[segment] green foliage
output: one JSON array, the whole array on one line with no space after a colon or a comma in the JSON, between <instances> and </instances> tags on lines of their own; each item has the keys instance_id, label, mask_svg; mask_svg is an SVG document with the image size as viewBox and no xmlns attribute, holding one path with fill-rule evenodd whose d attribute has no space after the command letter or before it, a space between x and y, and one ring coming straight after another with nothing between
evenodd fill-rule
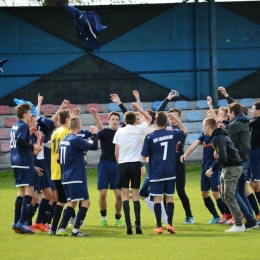
<instances>
[{"instance_id":1,"label":"green foliage","mask_svg":"<svg viewBox=\"0 0 260 260\"><path fill-rule=\"evenodd\" d=\"M191 225L183 225L185 214L177 194L174 199L175 205L174 224L177 234L172 236L165 231L162 235L156 235L154 232L155 219L145 205L141 200L141 212L143 235L137 235L127 236L125 227L117 228L114 225L114 194L109 189L107 198L108 228L99 228L101 219L98 206L99 194L96 188L97 177L97 173L96 169L87 169L88 175L88 182L91 205L84 222L85 226L81 228L82 231L90 234L90 237L78 238L50 236L45 233L38 232L34 235L23 235L15 234L12 230L14 200L17 195L17 190L14 186L14 180L10 171L0 173L0 183L1 209L0 219L1 227L1 241L0 245L1 259L24 259L28 260L35 259L91 259L95 260L102 259L124 260L133 259L138 259L167 260L171 259L200 260L209 259L213 260L226 259L248 259L252 260L260 259L257 252L259 235L259 231L253 230L242 233L238 233L228 234L224 232L230 226L217 224L213 225L206 225L211 217L204 204L200 194L200 167L195 164L187 165L186 190L196 222ZM132 203L130 203L132 224L134 222L134 212ZM69 232L72 227L68 227Z\"/></svg>"}]
</instances>

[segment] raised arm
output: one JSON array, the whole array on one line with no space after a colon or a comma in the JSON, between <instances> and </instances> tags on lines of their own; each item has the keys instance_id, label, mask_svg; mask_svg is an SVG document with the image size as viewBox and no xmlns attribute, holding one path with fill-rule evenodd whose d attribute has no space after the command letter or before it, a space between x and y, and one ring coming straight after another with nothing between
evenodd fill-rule
<instances>
[{"instance_id":1,"label":"raised arm","mask_svg":"<svg viewBox=\"0 0 260 260\"><path fill-rule=\"evenodd\" d=\"M217 122L218 119L216 114L213 108L212 103L212 99L209 95L207 98L207 102L210 110L211 117L213 117Z\"/></svg>"},{"instance_id":2,"label":"raised arm","mask_svg":"<svg viewBox=\"0 0 260 260\"><path fill-rule=\"evenodd\" d=\"M63 100L63 101L61 105L57 111L56 112L54 116L53 115L53 120L55 127L59 127L58 120L58 115L60 110L68 108L70 103L68 100Z\"/></svg>"},{"instance_id":3,"label":"raised arm","mask_svg":"<svg viewBox=\"0 0 260 260\"><path fill-rule=\"evenodd\" d=\"M36 109L39 115L40 115L40 110L42 103L42 102L44 98L44 97L39 94L41 93L38 93L38 101Z\"/></svg>"},{"instance_id":4,"label":"raised arm","mask_svg":"<svg viewBox=\"0 0 260 260\"><path fill-rule=\"evenodd\" d=\"M218 89L225 98L226 98L228 103L230 104L235 102L233 98L228 95L228 93L227 93L225 88L221 86L218 88Z\"/></svg>"},{"instance_id":5,"label":"raised arm","mask_svg":"<svg viewBox=\"0 0 260 260\"><path fill-rule=\"evenodd\" d=\"M118 95L114 93L112 94L110 94L110 98L112 102L116 103L120 108L123 113L123 114L127 112L127 110L121 101Z\"/></svg>"},{"instance_id":6,"label":"raised arm","mask_svg":"<svg viewBox=\"0 0 260 260\"><path fill-rule=\"evenodd\" d=\"M136 89L135 91L134 89L133 94L137 102L137 105L143 110L140 99L140 97L139 93Z\"/></svg>"},{"instance_id":7,"label":"raised arm","mask_svg":"<svg viewBox=\"0 0 260 260\"><path fill-rule=\"evenodd\" d=\"M180 120L178 116L175 115L175 113L169 113L168 116L169 118L175 120L180 130L183 130L185 135L189 134L188 133L188 130L187 129L184 125Z\"/></svg>"},{"instance_id":8,"label":"raised arm","mask_svg":"<svg viewBox=\"0 0 260 260\"><path fill-rule=\"evenodd\" d=\"M97 125L98 131L104 128L104 127L98 115L98 113L97 109L93 108L91 108L91 112L95 120Z\"/></svg>"},{"instance_id":9,"label":"raised arm","mask_svg":"<svg viewBox=\"0 0 260 260\"><path fill-rule=\"evenodd\" d=\"M141 109L143 108L141 108L136 104L132 104L132 107L137 111L144 116L144 120L148 123L148 125L151 123L152 119L152 117L146 112Z\"/></svg>"},{"instance_id":10,"label":"raised arm","mask_svg":"<svg viewBox=\"0 0 260 260\"><path fill-rule=\"evenodd\" d=\"M165 109L165 108L170 100L176 96L176 91L174 90L172 90L168 95L166 99L164 99L162 103L160 105L157 110L158 112L160 111L164 111Z\"/></svg>"}]
</instances>

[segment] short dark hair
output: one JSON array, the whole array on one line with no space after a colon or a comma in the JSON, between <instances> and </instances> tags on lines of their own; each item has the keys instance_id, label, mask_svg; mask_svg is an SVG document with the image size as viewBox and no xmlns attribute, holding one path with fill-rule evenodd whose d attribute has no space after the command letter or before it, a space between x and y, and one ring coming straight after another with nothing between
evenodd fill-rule
<instances>
[{"instance_id":1,"label":"short dark hair","mask_svg":"<svg viewBox=\"0 0 260 260\"><path fill-rule=\"evenodd\" d=\"M71 111L68 109L64 109L60 111L59 110L59 115L58 115L60 123L63 124L67 123L66 122L66 119L70 119L71 115Z\"/></svg>"},{"instance_id":2,"label":"short dark hair","mask_svg":"<svg viewBox=\"0 0 260 260\"><path fill-rule=\"evenodd\" d=\"M244 105L241 105L243 114L246 116L248 115L248 107Z\"/></svg>"},{"instance_id":3,"label":"short dark hair","mask_svg":"<svg viewBox=\"0 0 260 260\"><path fill-rule=\"evenodd\" d=\"M217 128L217 124L216 120L212 117L209 117L203 120L204 124L209 125L211 129L216 129Z\"/></svg>"},{"instance_id":4,"label":"short dark hair","mask_svg":"<svg viewBox=\"0 0 260 260\"><path fill-rule=\"evenodd\" d=\"M154 111L150 109L146 109L145 111L150 115L152 119L151 124L154 124L155 119L156 115L156 111L155 113Z\"/></svg>"},{"instance_id":5,"label":"short dark hair","mask_svg":"<svg viewBox=\"0 0 260 260\"><path fill-rule=\"evenodd\" d=\"M251 105L255 106L256 110L260 110L260 101L257 101L255 102Z\"/></svg>"},{"instance_id":6,"label":"short dark hair","mask_svg":"<svg viewBox=\"0 0 260 260\"><path fill-rule=\"evenodd\" d=\"M161 111L157 112L155 117L157 125L160 127L162 127L166 126L166 125L168 121L168 119L166 113L164 111Z\"/></svg>"},{"instance_id":7,"label":"short dark hair","mask_svg":"<svg viewBox=\"0 0 260 260\"><path fill-rule=\"evenodd\" d=\"M113 111L109 113L108 116L108 120L110 120L110 119L114 114L114 116L118 116L120 121L120 114L117 112Z\"/></svg>"},{"instance_id":8,"label":"short dark hair","mask_svg":"<svg viewBox=\"0 0 260 260\"><path fill-rule=\"evenodd\" d=\"M136 121L136 113L132 111L127 111L124 115L125 120L126 124L134 125Z\"/></svg>"},{"instance_id":9,"label":"short dark hair","mask_svg":"<svg viewBox=\"0 0 260 260\"><path fill-rule=\"evenodd\" d=\"M228 106L230 113L233 112L234 112L235 115L239 115L237 114L242 113L242 109L241 104L237 103L239 102L233 102L235 103L228 104Z\"/></svg>"},{"instance_id":10,"label":"short dark hair","mask_svg":"<svg viewBox=\"0 0 260 260\"><path fill-rule=\"evenodd\" d=\"M177 112L179 117L181 116L181 110L178 108L171 108L169 111L169 113L172 113Z\"/></svg>"},{"instance_id":11,"label":"short dark hair","mask_svg":"<svg viewBox=\"0 0 260 260\"><path fill-rule=\"evenodd\" d=\"M24 103L20 105L15 107L17 117L20 119L23 119L23 115L29 111L31 111L31 105L26 103Z\"/></svg>"},{"instance_id":12,"label":"short dark hair","mask_svg":"<svg viewBox=\"0 0 260 260\"><path fill-rule=\"evenodd\" d=\"M42 115L44 116L42 117L48 118L52 118L54 116L52 114L46 113Z\"/></svg>"}]
</instances>

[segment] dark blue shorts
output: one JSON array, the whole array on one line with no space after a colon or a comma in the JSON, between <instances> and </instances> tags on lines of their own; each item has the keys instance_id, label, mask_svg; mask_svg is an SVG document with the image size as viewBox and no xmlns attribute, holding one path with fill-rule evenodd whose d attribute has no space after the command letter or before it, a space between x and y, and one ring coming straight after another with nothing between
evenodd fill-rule
<instances>
[{"instance_id":1,"label":"dark blue shorts","mask_svg":"<svg viewBox=\"0 0 260 260\"><path fill-rule=\"evenodd\" d=\"M214 171L214 172L211 177L207 177L205 174L206 170L202 170L201 175L201 191L208 191L210 190L216 192L218 191L218 185L220 185L220 177L221 171L219 170Z\"/></svg>"},{"instance_id":2,"label":"dark blue shorts","mask_svg":"<svg viewBox=\"0 0 260 260\"><path fill-rule=\"evenodd\" d=\"M98 163L98 190L104 189L108 189L109 186L111 190L118 189L119 189L117 185L118 185L119 179L119 174L118 165L116 161L112 161L102 160Z\"/></svg>"},{"instance_id":3,"label":"dark blue shorts","mask_svg":"<svg viewBox=\"0 0 260 260\"><path fill-rule=\"evenodd\" d=\"M167 196L173 196L175 191L175 179L171 179L169 180L154 182L150 182L150 195L153 196L162 196L164 193Z\"/></svg>"},{"instance_id":4,"label":"dark blue shorts","mask_svg":"<svg viewBox=\"0 0 260 260\"><path fill-rule=\"evenodd\" d=\"M63 187L68 201L78 201L85 200L89 199L89 195L88 191L87 184L81 183L73 183L71 184L64 184Z\"/></svg>"},{"instance_id":5,"label":"dark blue shorts","mask_svg":"<svg viewBox=\"0 0 260 260\"><path fill-rule=\"evenodd\" d=\"M13 168L15 180L15 183L16 187L29 186L34 186L35 184L35 174L33 164L29 169L19 168Z\"/></svg>"},{"instance_id":6,"label":"dark blue shorts","mask_svg":"<svg viewBox=\"0 0 260 260\"><path fill-rule=\"evenodd\" d=\"M44 160L35 160L35 166L40 167L42 170L43 176L38 176L38 188L40 189L52 187L52 183L49 170L48 169L45 164Z\"/></svg>"},{"instance_id":7,"label":"dark blue shorts","mask_svg":"<svg viewBox=\"0 0 260 260\"><path fill-rule=\"evenodd\" d=\"M149 175L147 173L147 176L146 176L141 188L139 194L139 196L143 197L147 197L145 198L149 197L150 187Z\"/></svg>"},{"instance_id":8,"label":"dark blue shorts","mask_svg":"<svg viewBox=\"0 0 260 260\"><path fill-rule=\"evenodd\" d=\"M251 149L249 153L249 159L250 175L251 175L250 177L252 181L260 181L260 148L258 149Z\"/></svg>"}]
</instances>

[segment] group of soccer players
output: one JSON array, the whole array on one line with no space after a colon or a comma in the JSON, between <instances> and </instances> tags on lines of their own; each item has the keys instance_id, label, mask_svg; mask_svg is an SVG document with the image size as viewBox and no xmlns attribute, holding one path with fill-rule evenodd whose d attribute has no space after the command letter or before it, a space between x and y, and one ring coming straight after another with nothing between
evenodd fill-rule
<instances>
[{"instance_id":1,"label":"group of soccer players","mask_svg":"<svg viewBox=\"0 0 260 260\"><path fill-rule=\"evenodd\" d=\"M143 111L138 91L132 91L137 103L133 105L133 109L138 112L127 111L117 94L110 94L111 100L118 104L124 114L124 124L120 128L120 114L112 111L108 116L108 127L104 128L95 109L91 111L98 127L90 126L89 130L82 130L82 123L79 116L80 108L69 111L69 101L64 100L53 118L34 116L31 112L31 106L25 102L15 108L18 120L11 129L11 165L14 171L15 181L19 191L15 201L15 214L12 228L16 233L27 234L35 234L35 228L51 235L84 237L90 235L80 231L90 205L85 166L85 155L88 150L97 150L100 139L101 154L98 166L98 185L101 220L100 227L107 227L107 191L109 187L115 192L115 226L122 227L121 212L123 208L125 218L126 234L133 235L129 200L132 198L135 216L135 234L142 234L141 223L141 209L139 198L142 198L156 218L156 234L162 234L164 225L167 231L174 235L176 232L172 224L174 212L173 194L176 188L186 214L184 224L191 224L195 222L185 188L185 159L200 144L204 144L204 149L201 178L201 191L205 205L213 217L208 224L221 223L236 224L227 232L236 232L258 227L253 212L260 218L258 203L260 203L260 145L258 137L260 133L260 102L254 103L251 112L253 118L251 122L242 114L242 106L229 97L224 88L218 88L231 104L226 108L221 108L217 113L212 107L212 101L208 96L209 118L204 120L204 131L184 154L184 144L188 131L180 120L181 113L179 109L173 108L166 114L164 110L169 100L175 97L175 91L171 92L158 109L157 113L151 110ZM223 218L220 217L209 194L210 188ZM140 191L141 177L146 171L144 165L147 165L147 176ZM247 174L257 198L245 183ZM38 95L38 113L44 97ZM73 226L71 233L66 232L69 221ZM38 212L34 223L31 221L38 207ZM245 227L242 223L241 211L246 220ZM251 140L248 139L251 129ZM65 203L66 207L63 213Z\"/></svg>"}]
</instances>

